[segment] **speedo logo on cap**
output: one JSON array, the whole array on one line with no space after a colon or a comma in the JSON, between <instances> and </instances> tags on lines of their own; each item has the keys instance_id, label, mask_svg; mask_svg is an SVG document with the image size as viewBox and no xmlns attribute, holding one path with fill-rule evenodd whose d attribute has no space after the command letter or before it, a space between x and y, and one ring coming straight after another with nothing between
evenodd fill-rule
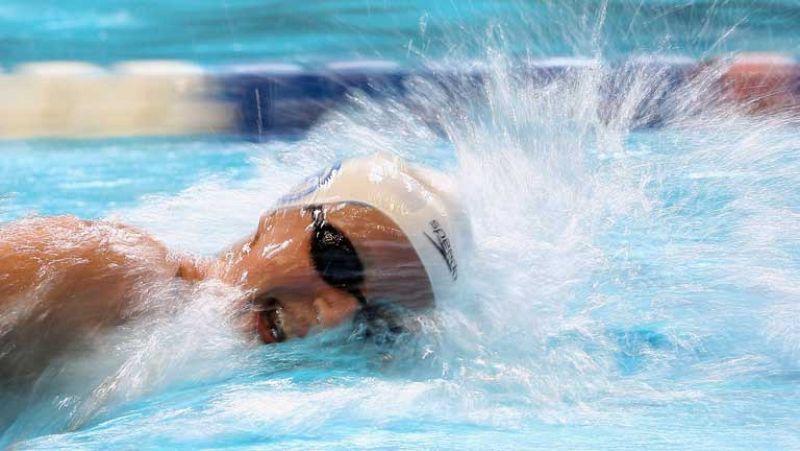
<instances>
[{"instance_id":1,"label":"speedo logo on cap","mask_svg":"<svg viewBox=\"0 0 800 451\"><path fill-rule=\"evenodd\" d=\"M424 234L441 255L447 266L454 281L457 280L457 266L452 247L446 232L436 220L432 220L428 223L432 227L432 232L436 239L432 237L427 233Z\"/></svg>"}]
</instances>

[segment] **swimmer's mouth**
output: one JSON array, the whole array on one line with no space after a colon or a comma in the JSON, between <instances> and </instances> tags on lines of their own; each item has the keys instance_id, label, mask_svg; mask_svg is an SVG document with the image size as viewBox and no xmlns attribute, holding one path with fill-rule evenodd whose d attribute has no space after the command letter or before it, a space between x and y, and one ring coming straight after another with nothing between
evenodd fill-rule
<instances>
[{"instance_id":1,"label":"swimmer's mouth","mask_svg":"<svg viewBox=\"0 0 800 451\"><path fill-rule=\"evenodd\" d=\"M256 331L263 342L267 344L282 342L286 340L286 334L283 328L283 324L281 312L281 308L274 299L268 299L262 302L257 302L253 304L253 313L255 317Z\"/></svg>"}]
</instances>

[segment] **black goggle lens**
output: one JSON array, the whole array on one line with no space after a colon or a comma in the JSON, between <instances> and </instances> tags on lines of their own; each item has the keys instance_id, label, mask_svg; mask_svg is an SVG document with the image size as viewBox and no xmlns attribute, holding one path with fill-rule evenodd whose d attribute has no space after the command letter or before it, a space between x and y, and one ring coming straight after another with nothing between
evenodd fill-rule
<instances>
[{"instance_id":1,"label":"black goggle lens","mask_svg":"<svg viewBox=\"0 0 800 451\"><path fill-rule=\"evenodd\" d=\"M312 259L315 267L324 281L334 287L344 289L355 288L363 282L363 266L350 240L342 232L326 223L315 227L311 248Z\"/></svg>"},{"instance_id":2,"label":"black goggle lens","mask_svg":"<svg viewBox=\"0 0 800 451\"><path fill-rule=\"evenodd\" d=\"M367 303L359 289L364 280L364 270L363 265L352 243L341 231L325 221L324 214L320 206L310 208L314 217L314 225L313 238L311 242L311 256L314 267L322 279L330 286L347 291L355 296L363 304Z\"/></svg>"}]
</instances>

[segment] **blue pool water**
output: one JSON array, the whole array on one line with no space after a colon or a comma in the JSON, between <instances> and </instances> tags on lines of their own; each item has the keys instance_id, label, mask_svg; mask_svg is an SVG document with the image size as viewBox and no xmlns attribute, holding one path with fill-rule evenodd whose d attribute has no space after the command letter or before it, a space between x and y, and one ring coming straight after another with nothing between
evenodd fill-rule
<instances>
[{"instance_id":1,"label":"blue pool water","mask_svg":"<svg viewBox=\"0 0 800 451\"><path fill-rule=\"evenodd\" d=\"M800 5L794 0L568 0L546 1L498 0L440 1L418 0L335 0L310 2L299 9L296 3L276 0L118 0L110 3L87 0L5 0L0 7L0 62L5 65L32 60L85 60L103 63L129 59L183 58L207 64L248 61L312 61L360 57L393 59L413 63L421 57L438 58L452 55L482 57L485 38L493 27L502 26L513 38L509 45L516 52L545 55L591 54L597 50L596 41L586 38L596 29L606 54L664 51L694 55L732 51L781 51L800 54L797 24L800 20ZM596 19L604 15L604 27L596 27Z\"/></svg>"},{"instance_id":2,"label":"blue pool water","mask_svg":"<svg viewBox=\"0 0 800 451\"><path fill-rule=\"evenodd\" d=\"M475 248L464 266L461 296L443 300L420 335L390 348L349 339L347 327L275 346L251 347L224 324L225 291L153 294L171 308L109 334L82 357L54 363L28 391L2 388L5 402L0 418L10 418L0 443L21 449L194 448L287 449L351 448L480 449L544 448L551 449L797 449L800 444L800 142L797 126L784 118L748 118L723 108L677 118L659 130L630 131L635 102L664 81L654 74L635 74L618 111L598 116L606 60L598 57L593 68L535 90L507 69L509 48L489 37L479 55L493 75L481 99L455 85L448 92L424 83L411 87L427 115L396 103L357 98L303 136L253 144L226 138L137 139L95 142L53 141L2 142L0 219L11 220L34 212L111 218L141 226L176 249L209 255L252 230L261 212L298 180L337 159L386 149L452 173L459 180L475 234ZM563 25L537 22L540 17L516 2L486 4L518 13L505 29L519 46L559 47L567 39L624 55L638 49L671 50L673 20L690 29L703 29L702 17L740 19L746 31L774 22L774 33L748 45L792 52L794 35L780 24L797 15L791 2L627 2L667 12L664 20L610 3L607 34L627 20L636 42L623 44L611 37L585 41ZM235 28L221 42L191 31L180 39L171 35L147 51L214 59L234 41L256 56L245 31ZM391 14L388 2L336 2L337 12L379 9L382 27L398 32L418 24L427 10L407 1ZM346 26L343 49L391 54L367 31ZM237 14L248 2L206 2L195 13L235 11L230 23L249 23ZM124 55L125 41L118 37L92 51L99 59ZM174 13L189 8L176 2L158 13L120 5L130 16ZM700 83L679 96L687 112L707 87ZM445 8L470 25L470 16L448 2ZM291 55L306 36L282 40ZM725 35L712 19L703 37ZM559 31L546 42L534 44L551 27ZM92 29L64 11L88 37ZM458 30L441 29L442 35L456 41ZM561 16L576 13L567 4ZM440 125L430 127L431 111ZM39 52L56 52L42 43Z\"/></svg>"},{"instance_id":3,"label":"blue pool water","mask_svg":"<svg viewBox=\"0 0 800 451\"><path fill-rule=\"evenodd\" d=\"M135 140L68 142L7 142L2 145L7 154L0 168L0 192L4 195L0 202L0 220L7 220L30 214L50 215L73 214L89 218L98 218L117 208L133 205L144 195L173 194L207 177L222 176L237 179L252 175L250 148L218 139L208 142L185 139L165 140Z\"/></svg>"}]
</instances>

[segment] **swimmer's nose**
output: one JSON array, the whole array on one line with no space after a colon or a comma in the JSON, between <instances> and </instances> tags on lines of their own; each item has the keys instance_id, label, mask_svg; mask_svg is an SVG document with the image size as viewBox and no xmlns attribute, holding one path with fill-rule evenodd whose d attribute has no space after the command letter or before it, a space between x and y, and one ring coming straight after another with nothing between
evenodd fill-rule
<instances>
[{"instance_id":1,"label":"swimmer's nose","mask_svg":"<svg viewBox=\"0 0 800 451\"><path fill-rule=\"evenodd\" d=\"M314 299L313 306L316 316L316 321L318 325L324 328L335 326L352 317L360 307L359 303L352 295L336 289L330 289L318 294Z\"/></svg>"}]
</instances>

